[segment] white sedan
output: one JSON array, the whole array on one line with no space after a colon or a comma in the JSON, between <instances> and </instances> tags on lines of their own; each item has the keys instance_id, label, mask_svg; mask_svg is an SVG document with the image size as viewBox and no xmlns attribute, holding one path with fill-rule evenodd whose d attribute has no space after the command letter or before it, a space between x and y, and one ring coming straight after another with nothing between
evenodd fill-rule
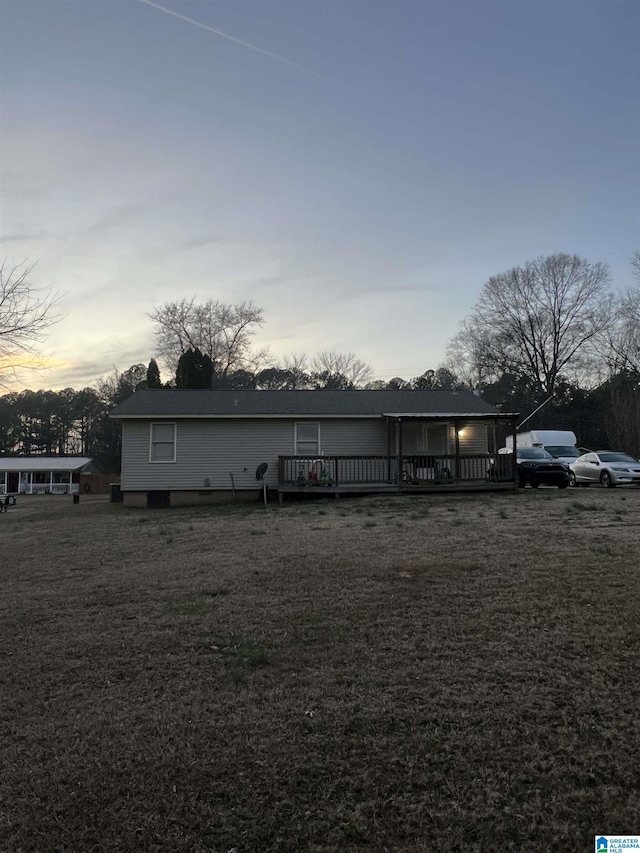
<instances>
[{"instance_id":1,"label":"white sedan","mask_svg":"<svg viewBox=\"0 0 640 853\"><path fill-rule=\"evenodd\" d=\"M607 489L618 485L635 483L640 485L640 461L626 453L615 451L599 451L585 453L570 464L570 485L588 486L593 483L599 483Z\"/></svg>"}]
</instances>

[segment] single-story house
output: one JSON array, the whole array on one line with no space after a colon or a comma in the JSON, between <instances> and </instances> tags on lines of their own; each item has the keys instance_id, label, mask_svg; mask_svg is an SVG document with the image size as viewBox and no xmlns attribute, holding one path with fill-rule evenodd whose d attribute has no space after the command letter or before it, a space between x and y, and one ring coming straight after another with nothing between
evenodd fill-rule
<instances>
[{"instance_id":1,"label":"single-story house","mask_svg":"<svg viewBox=\"0 0 640 853\"><path fill-rule=\"evenodd\" d=\"M137 392L109 413L122 427L121 487L125 505L185 505L256 494L262 483L279 494L322 489L326 494L344 491L396 491L441 488L512 488L518 483L514 461L497 455L497 449L504 444L506 434L515 432L517 414L500 412L470 391L434 390L338 390L265 391L146 389ZM263 480L256 482L257 477L266 465Z\"/></svg>"},{"instance_id":2,"label":"single-story house","mask_svg":"<svg viewBox=\"0 0 640 853\"><path fill-rule=\"evenodd\" d=\"M0 494L78 494L80 474L92 470L94 460L85 457L31 456L29 457L0 457Z\"/></svg>"}]
</instances>

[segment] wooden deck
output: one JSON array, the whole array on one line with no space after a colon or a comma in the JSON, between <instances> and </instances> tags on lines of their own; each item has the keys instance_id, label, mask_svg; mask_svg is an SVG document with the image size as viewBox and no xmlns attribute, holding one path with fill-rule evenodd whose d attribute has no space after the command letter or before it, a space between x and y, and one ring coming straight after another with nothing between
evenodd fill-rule
<instances>
[{"instance_id":1,"label":"wooden deck","mask_svg":"<svg viewBox=\"0 0 640 853\"><path fill-rule=\"evenodd\" d=\"M465 455L461 454L396 456L343 456L305 457L301 456L279 457L278 472L278 492L280 503L287 496L334 496L362 494L437 494L506 491L517 489L513 460L504 456L492 459L488 453Z\"/></svg>"},{"instance_id":2,"label":"wooden deck","mask_svg":"<svg viewBox=\"0 0 640 853\"><path fill-rule=\"evenodd\" d=\"M338 486L324 485L282 485L277 488L279 501L283 504L285 497L298 496L323 498L331 496L338 500L340 496L382 494L397 495L455 494L477 492L511 491L517 489L517 483L511 482L496 483L483 481L474 483L472 482L441 484L428 483L415 485L403 483L399 488L398 484L364 483L346 484Z\"/></svg>"}]
</instances>

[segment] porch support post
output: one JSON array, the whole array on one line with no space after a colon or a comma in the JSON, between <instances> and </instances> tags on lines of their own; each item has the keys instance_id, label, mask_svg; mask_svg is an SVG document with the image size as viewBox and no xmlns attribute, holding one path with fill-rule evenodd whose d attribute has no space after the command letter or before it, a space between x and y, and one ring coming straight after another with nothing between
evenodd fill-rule
<instances>
[{"instance_id":1,"label":"porch support post","mask_svg":"<svg viewBox=\"0 0 640 853\"><path fill-rule=\"evenodd\" d=\"M517 458L516 448L517 436L517 429L516 418L512 418L513 441L512 464L512 478L515 485L518 481Z\"/></svg>"},{"instance_id":2,"label":"porch support post","mask_svg":"<svg viewBox=\"0 0 640 853\"><path fill-rule=\"evenodd\" d=\"M391 483L391 466L392 444L392 438L391 434L392 420L391 418L387 417L386 422L387 420L387 480Z\"/></svg>"},{"instance_id":3,"label":"porch support post","mask_svg":"<svg viewBox=\"0 0 640 853\"><path fill-rule=\"evenodd\" d=\"M492 457L494 461L491 467L492 474L492 478L494 481L497 479L498 467L498 459L497 452L498 454L497 442L496 421L494 418L492 421Z\"/></svg>"},{"instance_id":4,"label":"porch support post","mask_svg":"<svg viewBox=\"0 0 640 853\"><path fill-rule=\"evenodd\" d=\"M459 428L459 420L454 420L455 448L455 478L458 483L461 481L460 456Z\"/></svg>"},{"instance_id":5,"label":"porch support post","mask_svg":"<svg viewBox=\"0 0 640 853\"><path fill-rule=\"evenodd\" d=\"M398 417L397 426L397 454L398 458L397 463L397 475L398 487L400 491L402 480L403 458L403 438L402 419Z\"/></svg>"}]
</instances>

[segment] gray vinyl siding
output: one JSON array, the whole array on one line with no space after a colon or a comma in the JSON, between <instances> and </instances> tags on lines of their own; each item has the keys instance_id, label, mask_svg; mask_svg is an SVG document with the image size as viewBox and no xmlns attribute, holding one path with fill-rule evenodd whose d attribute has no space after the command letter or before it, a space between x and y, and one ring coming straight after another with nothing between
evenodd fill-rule
<instances>
[{"instance_id":1,"label":"gray vinyl siding","mask_svg":"<svg viewBox=\"0 0 640 853\"><path fill-rule=\"evenodd\" d=\"M294 455L294 424L307 419L213 420L204 419L176 420L176 462L149 462L150 424L164 420L158 419L123 421L122 464L122 490L232 489L232 477L236 489L257 489L255 474L257 465L268 462L265 482L272 487L278 486L278 455ZM385 418L373 419L350 419L320 420L321 454L387 455L387 434Z\"/></svg>"},{"instance_id":2,"label":"gray vinyl siding","mask_svg":"<svg viewBox=\"0 0 640 853\"><path fill-rule=\"evenodd\" d=\"M458 429L463 432L459 437L460 454L482 454L487 452L487 425L482 422L459 422ZM405 454L424 452L431 449L426 446L422 431L425 426L424 422L408 422L403 425L403 449ZM449 423L447 431L448 447L447 453L455 454L455 427L454 423ZM436 423L430 423L429 427L435 427ZM395 445L392 445L392 452L394 452Z\"/></svg>"},{"instance_id":3,"label":"gray vinyl siding","mask_svg":"<svg viewBox=\"0 0 640 853\"><path fill-rule=\"evenodd\" d=\"M339 420L321 421L321 448L324 455L387 455L387 423L385 418L379 418L375 420Z\"/></svg>"},{"instance_id":4,"label":"gray vinyl siding","mask_svg":"<svg viewBox=\"0 0 640 853\"><path fill-rule=\"evenodd\" d=\"M210 420L206 419L176 420L176 462L149 462L150 424L164 420L157 418L152 420L123 421L122 489L126 491L143 490L230 490L233 486L239 490L257 488L255 473L257 466L263 462L269 463L264 481L271 487L278 486L278 457L295 455L294 424L303 420L314 421L314 418ZM384 418L320 420L321 455L362 455L387 456L387 424ZM487 452L487 428L485 423L473 423L461 425L464 432L460 439L460 454L478 454ZM455 450L455 430L450 426L450 454ZM392 443L392 454L395 450L395 438Z\"/></svg>"},{"instance_id":5,"label":"gray vinyl siding","mask_svg":"<svg viewBox=\"0 0 640 853\"><path fill-rule=\"evenodd\" d=\"M460 454L478 454L487 452L487 429L486 424L482 423L458 423ZM451 422L448 429L449 454L455 453L455 425Z\"/></svg>"},{"instance_id":6,"label":"gray vinyl siding","mask_svg":"<svg viewBox=\"0 0 640 853\"><path fill-rule=\"evenodd\" d=\"M486 453L488 448L487 441L487 423L479 422L459 424L459 430L463 430L463 435L459 435L459 445L461 454L481 454ZM455 452L455 429L452 424L450 431L450 442L451 452Z\"/></svg>"}]
</instances>

